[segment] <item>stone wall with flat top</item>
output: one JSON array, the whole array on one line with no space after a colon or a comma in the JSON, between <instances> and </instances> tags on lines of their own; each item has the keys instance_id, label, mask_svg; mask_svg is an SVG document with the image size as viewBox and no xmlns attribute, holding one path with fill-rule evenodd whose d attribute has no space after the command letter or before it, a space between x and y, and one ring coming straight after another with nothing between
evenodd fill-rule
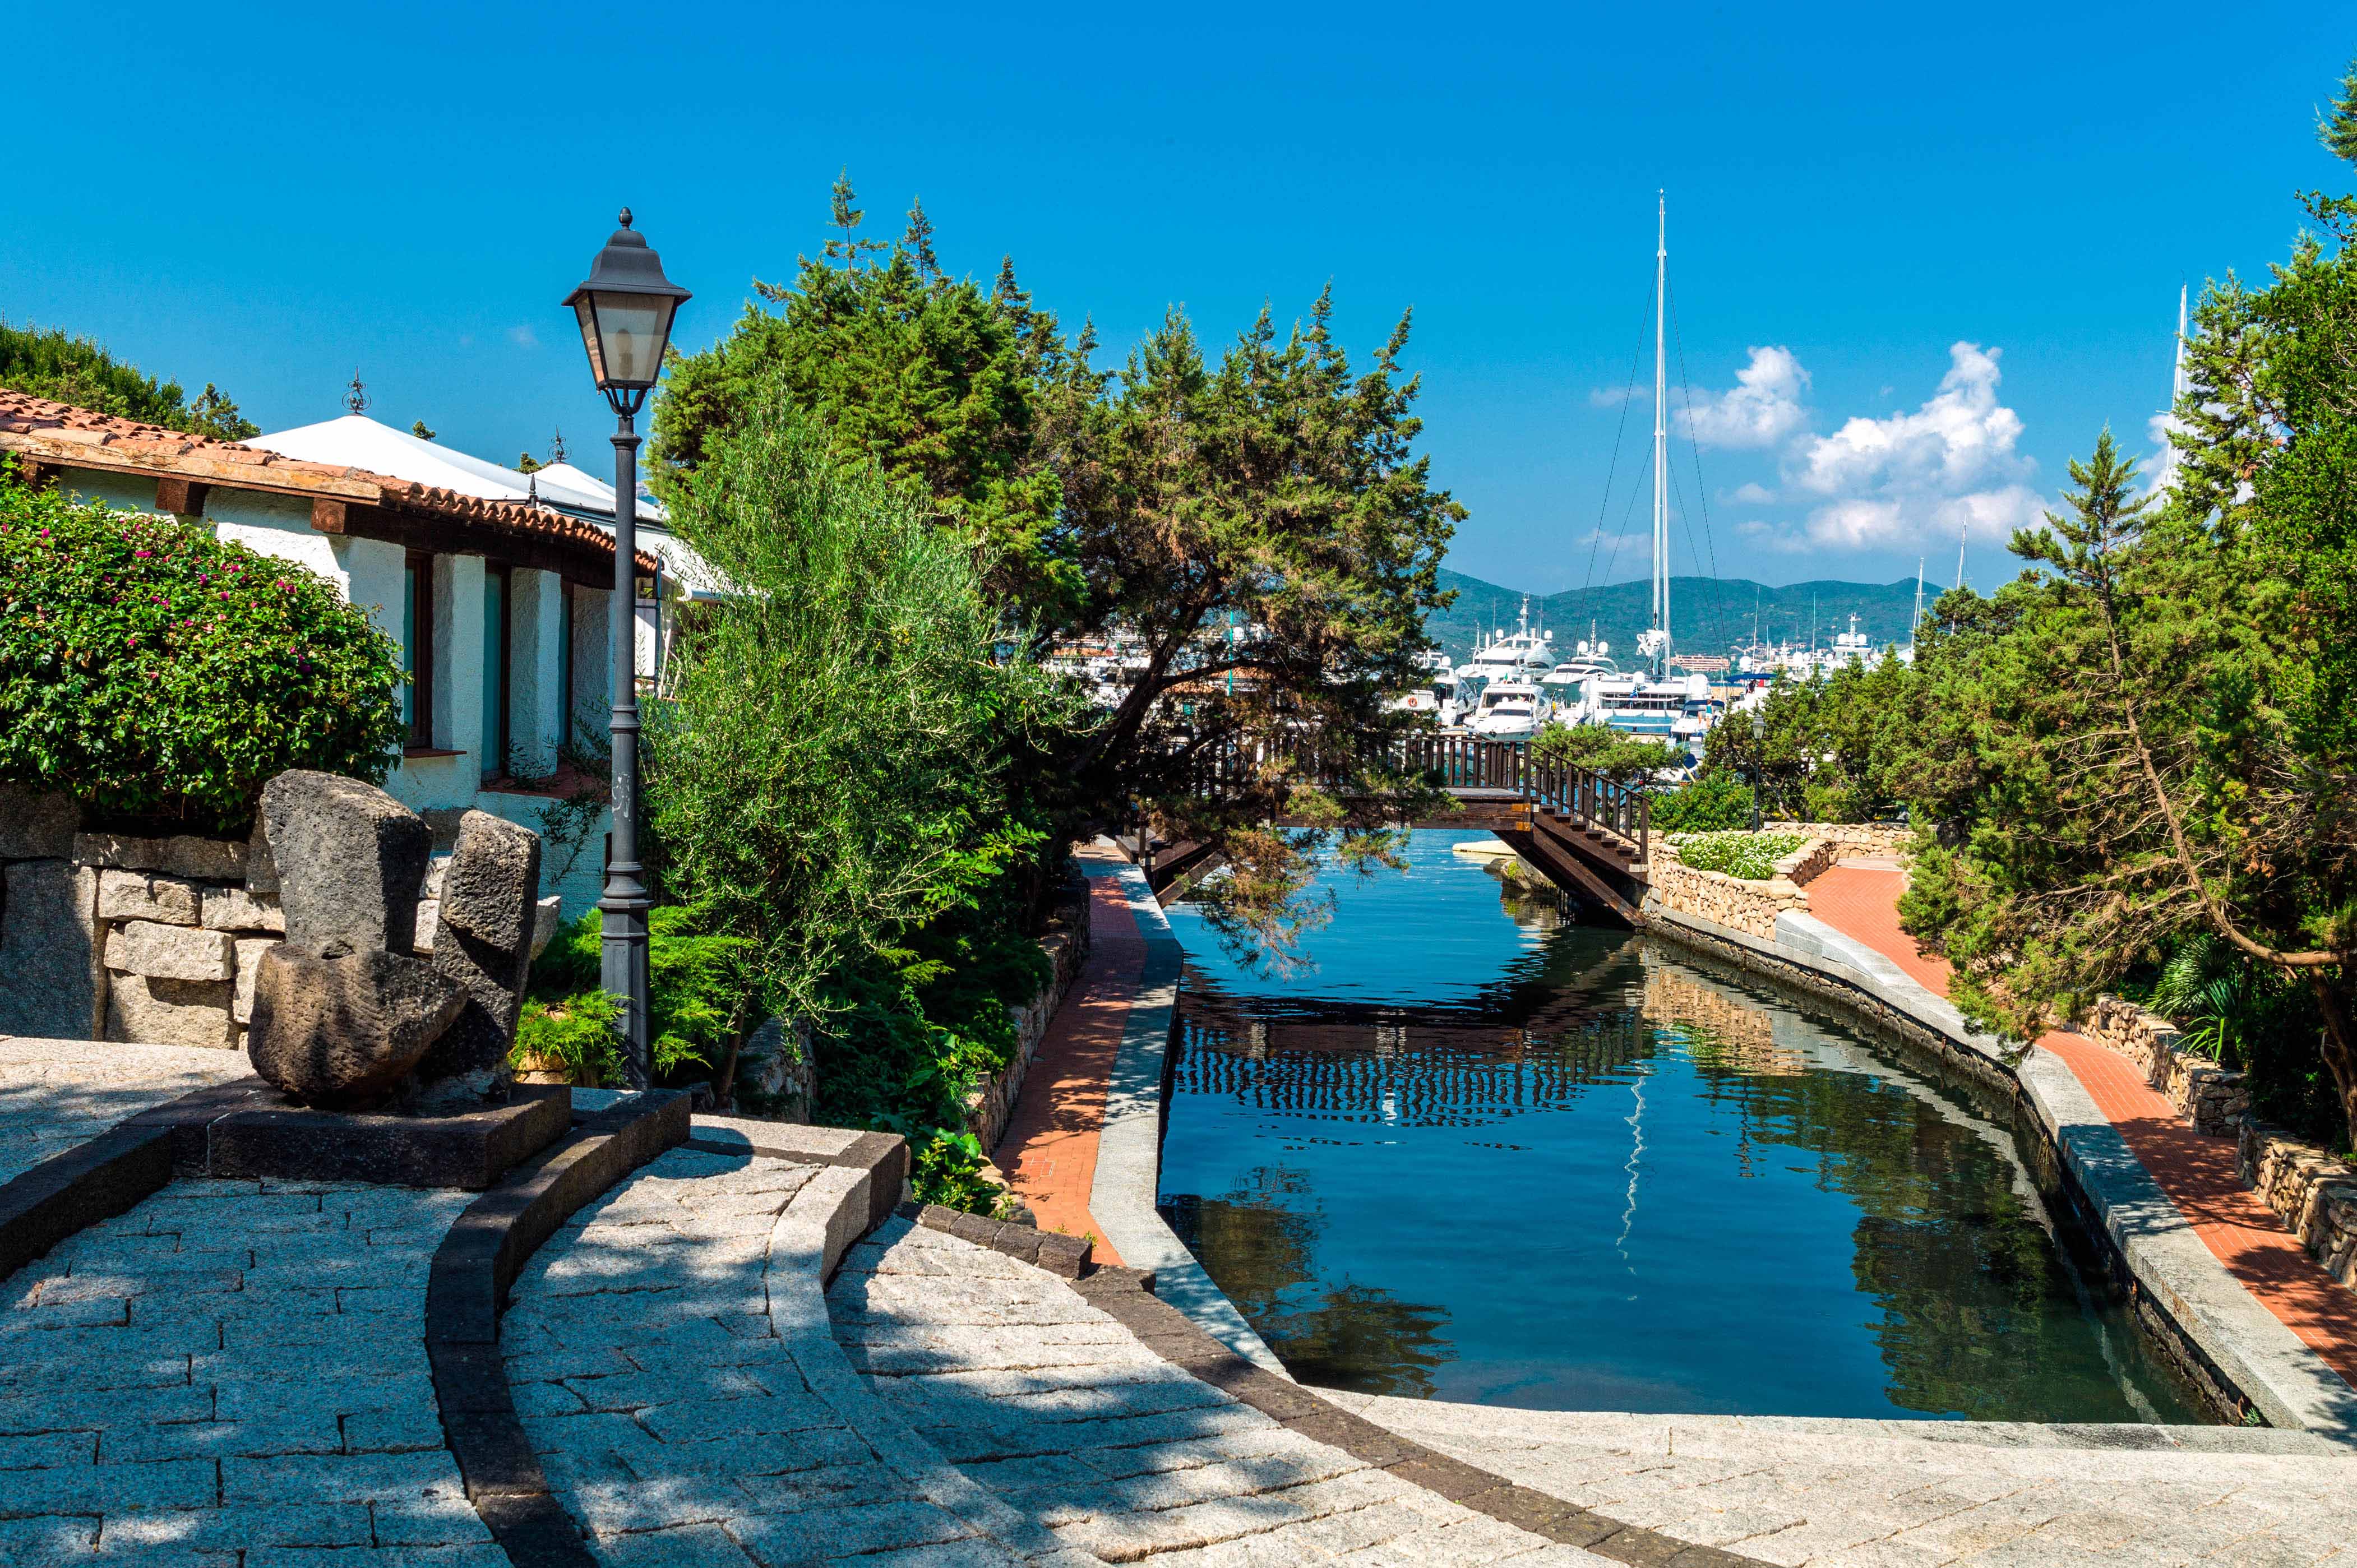
<instances>
[{"instance_id":1,"label":"stone wall with flat top","mask_svg":"<svg viewBox=\"0 0 2357 1568\"><path fill-rule=\"evenodd\" d=\"M256 855L248 841L183 834L148 837L81 831L81 812L70 799L0 787L0 1035L242 1050L261 953L283 939L285 923L266 852ZM432 949L444 855L428 873L417 922L417 950ZM544 944L555 925L554 900L543 900L536 941Z\"/></svg>"}]
</instances>

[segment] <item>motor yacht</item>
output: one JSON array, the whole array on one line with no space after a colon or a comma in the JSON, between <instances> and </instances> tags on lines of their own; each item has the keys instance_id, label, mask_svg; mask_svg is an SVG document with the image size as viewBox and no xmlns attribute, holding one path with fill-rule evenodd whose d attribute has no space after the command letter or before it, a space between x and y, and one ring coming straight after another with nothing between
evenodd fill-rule
<instances>
[{"instance_id":1,"label":"motor yacht","mask_svg":"<svg viewBox=\"0 0 2357 1568\"><path fill-rule=\"evenodd\" d=\"M1483 688L1477 705L1467 724L1468 734L1480 738L1496 740L1529 740L1555 717L1555 699L1538 683L1526 680L1492 680Z\"/></svg>"}]
</instances>

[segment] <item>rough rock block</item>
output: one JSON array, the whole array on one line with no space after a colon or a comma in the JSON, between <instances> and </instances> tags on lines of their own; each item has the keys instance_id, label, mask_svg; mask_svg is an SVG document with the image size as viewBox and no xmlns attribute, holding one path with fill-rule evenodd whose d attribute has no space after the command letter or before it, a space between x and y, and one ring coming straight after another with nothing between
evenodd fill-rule
<instances>
[{"instance_id":1,"label":"rough rock block","mask_svg":"<svg viewBox=\"0 0 2357 1568\"><path fill-rule=\"evenodd\" d=\"M250 1024L253 1002L262 955L278 943L274 938L264 936L234 939L236 970L231 1014L234 1022L240 1025Z\"/></svg>"},{"instance_id":2,"label":"rough rock block","mask_svg":"<svg viewBox=\"0 0 2357 1568\"><path fill-rule=\"evenodd\" d=\"M95 916L99 873L62 858L20 861L6 866L0 897L0 1034L89 1040L98 1036L105 984Z\"/></svg>"},{"instance_id":3,"label":"rough rock block","mask_svg":"<svg viewBox=\"0 0 2357 1568\"><path fill-rule=\"evenodd\" d=\"M229 983L156 978L134 973L116 975L108 987L105 1008L104 1038L133 1043L226 1049L233 1044L231 1013L232 988Z\"/></svg>"},{"instance_id":4,"label":"rough rock block","mask_svg":"<svg viewBox=\"0 0 2357 1568\"><path fill-rule=\"evenodd\" d=\"M71 856L82 864L117 869L159 871L178 876L209 880L235 880L246 875L247 846L243 843L188 835L149 839L111 832L76 833Z\"/></svg>"},{"instance_id":5,"label":"rough rock block","mask_svg":"<svg viewBox=\"0 0 2357 1568\"><path fill-rule=\"evenodd\" d=\"M101 872L97 912L102 920L144 920L192 927L199 922L199 890L192 881L148 872L110 869Z\"/></svg>"},{"instance_id":6,"label":"rough rock block","mask_svg":"<svg viewBox=\"0 0 2357 1568\"><path fill-rule=\"evenodd\" d=\"M233 977L233 950L231 939L225 933L146 920L131 920L114 929L106 944L105 958L109 969L151 978L205 983L226 982Z\"/></svg>"},{"instance_id":7,"label":"rough rock block","mask_svg":"<svg viewBox=\"0 0 2357 1568\"><path fill-rule=\"evenodd\" d=\"M47 858L63 859L71 855L79 820L79 809L70 797L57 793L38 793L19 786L0 786L0 860Z\"/></svg>"},{"instance_id":8,"label":"rough rock block","mask_svg":"<svg viewBox=\"0 0 2357 1568\"><path fill-rule=\"evenodd\" d=\"M369 950L324 959L279 943L260 954L248 1027L248 1054L261 1077L299 1100L332 1107L363 1102L390 1091L416 1067L468 1000L465 990L425 961L404 954Z\"/></svg>"},{"instance_id":9,"label":"rough rock block","mask_svg":"<svg viewBox=\"0 0 2357 1568\"><path fill-rule=\"evenodd\" d=\"M563 924L562 896L553 895L538 900L530 956L535 960L544 951Z\"/></svg>"},{"instance_id":10,"label":"rough rock block","mask_svg":"<svg viewBox=\"0 0 2357 1568\"><path fill-rule=\"evenodd\" d=\"M276 897L254 893L241 886L201 888L199 923L210 930L285 932L285 917Z\"/></svg>"},{"instance_id":11,"label":"rough rock block","mask_svg":"<svg viewBox=\"0 0 2357 1568\"><path fill-rule=\"evenodd\" d=\"M442 887L432 961L436 969L463 988L469 999L454 1024L419 1069L421 1080L464 1079L487 1093L509 1080L509 1061L521 997L533 955L541 856L540 837L530 829L482 811L469 810L462 818Z\"/></svg>"},{"instance_id":12,"label":"rough rock block","mask_svg":"<svg viewBox=\"0 0 2357 1568\"><path fill-rule=\"evenodd\" d=\"M315 771L291 770L273 778L263 790L262 815L289 945L321 959L381 951L407 955L414 951L415 910L431 841L425 822L382 790L350 779Z\"/></svg>"}]
</instances>

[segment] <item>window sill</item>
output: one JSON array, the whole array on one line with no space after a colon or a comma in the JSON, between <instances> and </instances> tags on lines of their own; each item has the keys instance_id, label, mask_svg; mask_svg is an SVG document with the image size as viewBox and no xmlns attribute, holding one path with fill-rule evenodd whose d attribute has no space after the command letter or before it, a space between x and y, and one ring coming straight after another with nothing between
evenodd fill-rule
<instances>
[{"instance_id":1,"label":"window sill","mask_svg":"<svg viewBox=\"0 0 2357 1568\"><path fill-rule=\"evenodd\" d=\"M402 754L404 760L445 758L468 755L462 750L430 746L410 746L404 747Z\"/></svg>"}]
</instances>

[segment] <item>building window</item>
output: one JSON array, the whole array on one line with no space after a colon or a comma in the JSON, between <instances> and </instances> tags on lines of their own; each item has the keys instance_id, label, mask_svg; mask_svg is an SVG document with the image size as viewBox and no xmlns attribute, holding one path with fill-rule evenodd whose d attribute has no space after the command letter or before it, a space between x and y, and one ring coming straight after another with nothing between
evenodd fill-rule
<instances>
[{"instance_id":1,"label":"building window","mask_svg":"<svg viewBox=\"0 0 2357 1568\"><path fill-rule=\"evenodd\" d=\"M492 563L486 565L483 601L483 627L481 767L483 778L488 780L506 774L510 742L510 641L509 567Z\"/></svg>"},{"instance_id":2,"label":"building window","mask_svg":"<svg viewBox=\"0 0 2357 1568\"><path fill-rule=\"evenodd\" d=\"M416 749L433 746L433 556L426 553L411 552L405 560L403 612L403 670L411 678L402 693L407 746Z\"/></svg>"}]
</instances>

